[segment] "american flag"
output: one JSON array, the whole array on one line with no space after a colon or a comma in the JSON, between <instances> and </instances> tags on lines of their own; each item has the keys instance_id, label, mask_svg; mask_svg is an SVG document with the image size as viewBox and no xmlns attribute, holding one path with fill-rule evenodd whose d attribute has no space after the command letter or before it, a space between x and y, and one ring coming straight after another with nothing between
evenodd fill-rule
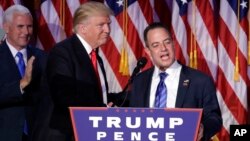
<instances>
[{"instance_id":1,"label":"american flag","mask_svg":"<svg viewBox=\"0 0 250 141\"><path fill-rule=\"evenodd\" d=\"M0 16L1 14L0 21L0 28L2 28L2 17L4 10L5 10L10 6L14 4L20 4L20 0L0 0Z\"/></svg>"},{"instance_id":2,"label":"american flag","mask_svg":"<svg viewBox=\"0 0 250 141\"><path fill-rule=\"evenodd\" d=\"M250 62L249 36L250 25L249 21L250 16L249 7L250 5L248 0L104 0L103 2L114 11L115 16L112 17L111 30L111 38L107 44L101 48L100 54L104 62L109 83L110 92L118 92L122 90L130 77L122 72L120 62L127 63L126 69L131 74L139 58L145 55L149 60L144 51L145 45L143 41L143 31L148 24L154 21L161 21L170 27L175 41L176 57L182 63L202 71L210 75L213 79L217 88L217 95L222 113L223 121L223 127L220 133L219 132L213 140L229 141L229 128L231 124L242 124L247 123L248 106L247 101L247 97L249 85L250 71L248 61ZM55 43L64 39L72 34L72 21L73 13L80 4L88 0L37 0L26 2L26 5L33 5L36 17L37 24L36 41L35 39L36 46L45 50L49 51ZM9 6L13 4L22 3L17 0L0 0L0 15ZM148 63L144 70L153 64ZM0 22L2 21L0 16Z\"/></svg>"}]
</instances>

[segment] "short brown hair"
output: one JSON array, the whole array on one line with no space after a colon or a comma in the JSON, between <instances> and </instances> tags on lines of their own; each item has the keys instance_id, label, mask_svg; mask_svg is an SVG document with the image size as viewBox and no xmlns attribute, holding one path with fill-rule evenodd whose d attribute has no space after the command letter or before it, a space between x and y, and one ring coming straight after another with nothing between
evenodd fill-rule
<instances>
[{"instance_id":1,"label":"short brown hair","mask_svg":"<svg viewBox=\"0 0 250 141\"><path fill-rule=\"evenodd\" d=\"M172 38L171 33L168 27L162 23L158 22L154 22L150 24L149 24L144 31L143 35L144 37L144 41L146 45L147 48L148 46L148 40L147 35L150 30L158 28L163 28L169 35L172 40Z\"/></svg>"},{"instance_id":2,"label":"short brown hair","mask_svg":"<svg viewBox=\"0 0 250 141\"><path fill-rule=\"evenodd\" d=\"M73 24L74 32L76 32L76 27L79 23L83 22L88 19L88 17L100 15L109 16L109 15L113 15L113 13L111 9L110 9L102 3L100 2L92 1L88 1L90 2L87 2L81 5L80 6L75 12L73 18Z\"/></svg>"}]
</instances>

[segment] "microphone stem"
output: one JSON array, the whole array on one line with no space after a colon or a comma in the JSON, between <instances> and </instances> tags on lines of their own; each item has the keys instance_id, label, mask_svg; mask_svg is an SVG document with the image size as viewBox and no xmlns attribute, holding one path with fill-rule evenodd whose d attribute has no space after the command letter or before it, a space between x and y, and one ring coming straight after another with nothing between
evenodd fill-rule
<instances>
[{"instance_id":1,"label":"microphone stem","mask_svg":"<svg viewBox=\"0 0 250 141\"><path fill-rule=\"evenodd\" d=\"M130 78L127 84L126 84L122 92L125 92L126 91L128 87L131 83L132 82Z\"/></svg>"}]
</instances>

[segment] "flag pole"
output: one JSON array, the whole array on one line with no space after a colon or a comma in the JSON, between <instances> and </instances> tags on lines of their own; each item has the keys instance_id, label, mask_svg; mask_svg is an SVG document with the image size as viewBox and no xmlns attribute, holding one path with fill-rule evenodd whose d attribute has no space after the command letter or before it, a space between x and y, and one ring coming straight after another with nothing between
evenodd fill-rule
<instances>
[{"instance_id":1,"label":"flag pole","mask_svg":"<svg viewBox=\"0 0 250 141\"><path fill-rule=\"evenodd\" d=\"M128 12L127 13L128 5L128 0L125 0L125 14L126 12L125 17L125 39L127 39L128 29L128 14L127 16ZM125 65L124 70L124 75L127 76L129 75L129 71L128 58L127 47L127 43L125 46L125 63L124 61Z\"/></svg>"},{"instance_id":2,"label":"flag pole","mask_svg":"<svg viewBox=\"0 0 250 141\"><path fill-rule=\"evenodd\" d=\"M194 61L193 58L194 60L193 49L193 39L192 32L194 25L194 7L192 3L192 23L190 33L190 51L189 62L189 66L193 68L194 68Z\"/></svg>"},{"instance_id":3,"label":"flag pole","mask_svg":"<svg viewBox=\"0 0 250 141\"><path fill-rule=\"evenodd\" d=\"M196 38L196 18L195 14L196 16L196 11L195 7L196 3L196 0L194 0L193 3L193 9L194 15L193 13L194 21L194 27L193 25L194 36L193 41L194 39L194 61L193 59L194 63L194 67L193 68L197 69L197 64L198 66L197 61L197 53Z\"/></svg>"},{"instance_id":4,"label":"flag pole","mask_svg":"<svg viewBox=\"0 0 250 141\"><path fill-rule=\"evenodd\" d=\"M248 2L249 7L248 8L248 65L250 65L250 2Z\"/></svg>"},{"instance_id":5,"label":"flag pole","mask_svg":"<svg viewBox=\"0 0 250 141\"><path fill-rule=\"evenodd\" d=\"M62 0L60 4L60 16L59 16L60 18L60 22L63 29L64 31L65 27L65 0Z\"/></svg>"},{"instance_id":6,"label":"flag pole","mask_svg":"<svg viewBox=\"0 0 250 141\"><path fill-rule=\"evenodd\" d=\"M124 49L125 43L125 33L124 33L122 45L121 50L121 56L119 66L119 71L123 76L124 68L124 60L125 62L124 58L125 54L124 55L125 51ZM122 12L123 16L123 21L122 28L124 32L125 27L125 23L124 25L125 21L124 23L125 19L125 4L123 7L123 14Z\"/></svg>"},{"instance_id":7,"label":"flag pole","mask_svg":"<svg viewBox=\"0 0 250 141\"><path fill-rule=\"evenodd\" d=\"M124 76L128 76L129 74L128 56L127 49L126 51L127 45L127 39L126 41L127 36L128 28L127 30L128 26L128 22L127 9L127 0L124 0L123 15L123 27L122 27L124 32L123 43L122 45L121 56L119 67L119 72Z\"/></svg>"},{"instance_id":8,"label":"flag pole","mask_svg":"<svg viewBox=\"0 0 250 141\"><path fill-rule=\"evenodd\" d=\"M239 60L238 55L239 57L238 53L239 55L238 51L239 53L239 30L240 26L239 21L240 23L239 19L240 21L240 1L238 1L237 9L238 7L237 14L237 21L238 19L237 25L237 29L236 38L237 36L236 40L237 44L236 53L235 62L234 77L234 81L239 81Z\"/></svg>"}]
</instances>

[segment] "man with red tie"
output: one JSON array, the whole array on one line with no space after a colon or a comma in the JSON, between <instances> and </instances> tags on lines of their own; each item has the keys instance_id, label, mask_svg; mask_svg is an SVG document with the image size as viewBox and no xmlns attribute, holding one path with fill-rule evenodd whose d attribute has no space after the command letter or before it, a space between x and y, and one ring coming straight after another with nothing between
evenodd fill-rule
<instances>
[{"instance_id":1,"label":"man with red tie","mask_svg":"<svg viewBox=\"0 0 250 141\"><path fill-rule=\"evenodd\" d=\"M102 60L98 54L98 48L107 42L110 32L110 22L111 24L110 16L114 13L102 3L91 1L83 4L75 11L73 19L73 29L75 33L70 37L56 44L49 54L47 68L47 75L52 98L54 103L54 109L52 115L50 124L53 129L57 130L59 134L56 136L60 136L58 140L63 141L67 141L74 140L72 126L68 107L99 107L106 106L108 103L107 92L108 94L108 87L106 77Z\"/></svg>"}]
</instances>

